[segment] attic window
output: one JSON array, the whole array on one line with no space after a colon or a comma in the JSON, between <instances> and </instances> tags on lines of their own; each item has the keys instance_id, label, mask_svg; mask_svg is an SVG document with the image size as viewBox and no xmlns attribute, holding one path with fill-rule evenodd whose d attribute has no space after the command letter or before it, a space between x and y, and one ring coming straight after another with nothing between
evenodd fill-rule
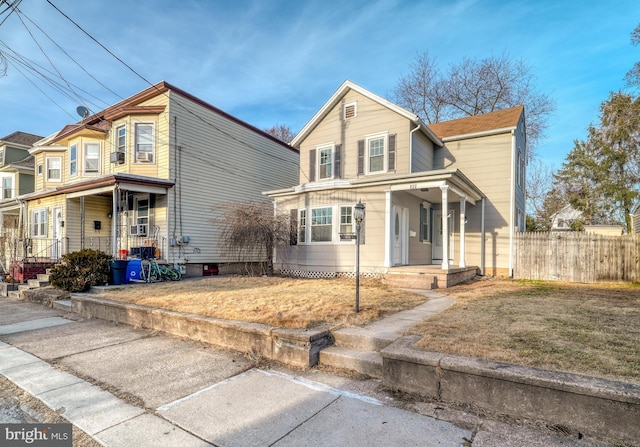
<instances>
[{"instance_id":1,"label":"attic window","mask_svg":"<svg viewBox=\"0 0 640 447\"><path fill-rule=\"evenodd\" d=\"M347 120L345 119L355 118L357 113L357 109L355 101L344 105L344 119Z\"/></svg>"}]
</instances>

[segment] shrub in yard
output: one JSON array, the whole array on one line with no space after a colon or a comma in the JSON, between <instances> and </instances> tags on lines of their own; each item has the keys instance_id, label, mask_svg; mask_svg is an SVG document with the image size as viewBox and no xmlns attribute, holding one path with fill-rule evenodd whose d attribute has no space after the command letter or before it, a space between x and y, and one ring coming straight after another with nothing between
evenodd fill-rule
<instances>
[{"instance_id":1,"label":"shrub in yard","mask_svg":"<svg viewBox=\"0 0 640 447\"><path fill-rule=\"evenodd\" d=\"M113 257L103 252L90 249L86 249L79 251L67 254L62 257L62 263L55 266L51 269L50 280L52 285L57 288L71 292L83 292L88 290L92 286L106 284L110 279L109 262Z\"/></svg>"}]
</instances>

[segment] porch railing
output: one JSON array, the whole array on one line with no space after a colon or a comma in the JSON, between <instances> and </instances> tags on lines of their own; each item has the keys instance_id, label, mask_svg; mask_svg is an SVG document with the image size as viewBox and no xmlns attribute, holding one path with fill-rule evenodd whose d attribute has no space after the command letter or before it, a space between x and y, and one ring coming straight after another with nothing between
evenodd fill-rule
<instances>
[{"instance_id":1,"label":"porch railing","mask_svg":"<svg viewBox=\"0 0 640 447\"><path fill-rule=\"evenodd\" d=\"M68 242L68 238L60 239L29 238L25 239L14 239L14 250L13 259L20 261L30 261L28 262L51 260L58 260L67 252Z\"/></svg>"},{"instance_id":2,"label":"porch railing","mask_svg":"<svg viewBox=\"0 0 640 447\"><path fill-rule=\"evenodd\" d=\"M111 237L89 237L84 239L84 248L96 250L101 251L110 255L114 256Z\"/></svg>"}]
</instances>

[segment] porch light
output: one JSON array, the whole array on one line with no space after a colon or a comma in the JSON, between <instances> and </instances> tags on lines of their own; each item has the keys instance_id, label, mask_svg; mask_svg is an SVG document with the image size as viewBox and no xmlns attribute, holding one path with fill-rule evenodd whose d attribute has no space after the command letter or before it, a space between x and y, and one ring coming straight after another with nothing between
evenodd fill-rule
<instances>
[{"instance_id":1,"label":"porch light","mask_svg":"<svg viewBox=\"0 0 640 447\"><path fill-rule=\"evenodd\" d=\"M358 313L359 311L359 280L360 272L359 274L360 252L360 239L361 225L364 220L365 212L365 205L361 203L360 199L358 203L354 207L354 219L356 223L356 295L355 312Z\"/></svg>"}]
</instances>

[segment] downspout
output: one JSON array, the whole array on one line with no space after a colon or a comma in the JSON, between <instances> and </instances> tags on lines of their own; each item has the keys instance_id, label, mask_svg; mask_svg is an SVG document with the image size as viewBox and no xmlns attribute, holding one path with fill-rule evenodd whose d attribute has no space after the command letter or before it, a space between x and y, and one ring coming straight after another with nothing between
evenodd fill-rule
<instances>
[{"instance_id":1,"label":"downspout","mask_svg":"<svg viewBox=\"0 0 640 447\"><path fill-rule=\"evenodd\" d=\"M120 208L118 203L120 195L119 186L116 182L112 195L112 212L111 217L112 233L112 255L116 258L120 254L118 250L118 226L120 219Z\"/></svg>"},{"instance_id":2,"label":"downspout","mask_svg":"<svg viewBox=\"0 0 640 447\"><path fill-rule=\"evenodd\" d=\"M410 141L409 152L410 150L409 157L409 172L411 173L413 172L412 168L413 154L413 134L422 127L419 123L418 126L410 132Z\"/></svg>"},{"instance_id":3,"label":"downspout","mask_svg":"<svg viewBox=\"0 0 640 447\"><path fill-rule=\"evenodd\" d=\"M485 228L485 197L482 197L481 202L481 267L480 265L481 272L481 276L485 276L485 253L486 249L485 247L486 243Z\"/></svg>"},{"instance_id":4,"label":"downspout","mask_svg":"<svg viewBox=\"0 0 640 447\"><path fill-rule=\"evenodd\" d=\"M514 246L514 218L516 178L516 141L515 130L511 130L512 138L512 147L511 170L510 206L509 227L509 277L513 277L513 268Z\"/></svg>"}]
</instances>

